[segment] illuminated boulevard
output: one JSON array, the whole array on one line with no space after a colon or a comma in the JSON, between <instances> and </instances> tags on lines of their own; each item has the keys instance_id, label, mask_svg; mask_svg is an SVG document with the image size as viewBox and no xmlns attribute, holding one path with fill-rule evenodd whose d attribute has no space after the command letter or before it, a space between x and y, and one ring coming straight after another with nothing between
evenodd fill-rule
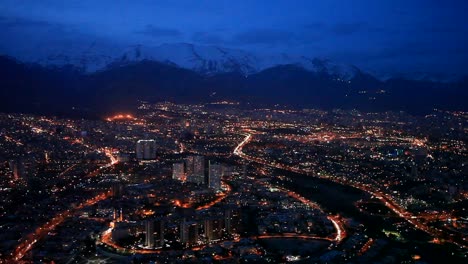
<instances>
[{"instance_id":1,"label":"illuminated boulevard","mask_svg":"<svg viewBox=\"0 0 468 264\"><path fill-rule=\"evenodd\" d=\"M287 238L310 239L317 239L333 241L340 243L347 236L346 231L344 227L344 224L339 216L329 215L328 214L327 219L331 221L336 231L336 235L332 238L326 238L314 236L303 235L290 233L278 234L267 234L261 235L257 238ZM293 198L310 207L319 210L323 212L323 209L319 205L300 195L290 190L277 186L268 186L273 187ZM259 184L265 184L260 182L259 182Z\"/></svg>"},{"instance_id":2,"label":"illuminated boulevard","mask_svg":"<svg viewBox=\"0 0 468 264\"><path fill-rule=\"evenodd\" d=\"M318 177L318 178L332 181L336 183L353 187L366 192L382 201L383 204L399 216L404 219L416 228L425 232L433 236L440 241L441 235L448 242L452 243L464 248L468 248L466 241L455 241L447 236L443 236L442 230L435 230L418 221L418 217L405 210L400 206L389 196L381 192L372 190L369 186L365 186L358 183L352 183L343 179L339 179L326 175L318 175L309 173L309 172L275 162L271 162L260 158L253 157L243 153L242 149L250 142L251 142L256 131L247 131L249 132L241 142L236 147L232 153L246 160L254 162L279 169L285 170L300 174L304 174L308 176Z\"/></svg>"},{"instance_id":3,"label":"illuminated boulevard","mask_svg":"<svg viewBox=\"0 0 468 264\"><path fill-rule=\"evenodd\" d=\"M35 232L28 235L23 242L20 243L16 248L11 260L18 261L30 250L31 250L35 243L44 238L49 232L53 231L56 227L78 211L84 208L95 204L100 201L107 199L111 195L110 191L100 193L95 196L68 210L62 212L58 214L42 226L38 227ZM116 164L118 162L110 150L106 148L104 152L110 159L110 163L98 169L93 171L86 176L88 177L97 175L100 170ZM61 176L70 170L77 165L72 165L60 174Z\"/></svg>"},{"instance_id":4,"label":"illuminated boulevard","mask_svg":"<svg viewBox=\"0 0 468 264\"><path fill-rule=\"evenodd\" d=\"M43 225L37 228L34 233L27 235L24 239L15 249L11 258L12 261L20 261L24 257L27 252L33 248L34 244L48 235L48 233L53 231L56 227L62 223L69 217L73 215L80 210L86 207L91 206L95 204L100 201L107 199L111 194L110 190L105 192L102 192L72 208L55 215L55 216ZM109 151L105 154L111 157L111 162L108 166L104 166L88 174L87 176L92 176L97 174L100 169L113 165L118 162L116 160ZM60 174L63 174L76 165L73 165Z\"/></svg>"},{"instance_id":5,"label":"illuminated boulevard","mask_svg":"<svg viewBox=\"0 0 468 264\"><path fill-rule=\"evenodd\" d=\"M339 243L346 237L346 233L344 226L339 216L328 215L327 217L332 223L336 231L333 237L322 237L310 235L293 233L271 234L264 234L250 237L254 239L264 239L285 238L290 239L313 240L322 240ZM102 233L99 241L117 251L128 254L154 254L162 252L162 249L144 249L126 248L119 245L112 241L111 235L113 228L111 227ZM296 193L281 187L274 187L282 192L308 206L315 209L322 210L317 204L303 197ZM208 209L216 204L217 204L227 197L231 191L232 187L223 181L225 192L221 193L215 200L204 205L197 207L196 210L201 210ZM177 201L176 205L182 207L187 208L191 206L191 204L181 204ZM196 246L189 249L196 251L205 247L203 246ZM240 240L237 237L235 241Z\"/></svg>"},{"instance_id":6,"label":"illuminated boulevard","mask_svg":"<svg viewBox=\"0 0 468 264\"><path fill-rule=\"evenodd\" d=\"M236 155L242 158L264 164L264 165L273 166L265 162L261 162L261 159L250 157L246 155L242 152L242 148L252 140L254 134L248 134L240 144L236 146L233 152ZM343 223L340 221L339 216L331 216L331 215L327 217L333 224L336 230L336 237L332 240L339 242L343 240L346 236L346 231L345 231ZM286 193L290 196L298 200L312 208L316 208L322 210L318 205L294 192L280 187L275 187ZM294 235L290 234L290 236L297 238L315 239L315 237L311 237L302 235ZM286 237L281 235L278 237ZM278 235L273 235L274 238ZM277 164L278 167L282 165ZM268 237L268 235L265 236Z\"/></svg>"}]
</instances>

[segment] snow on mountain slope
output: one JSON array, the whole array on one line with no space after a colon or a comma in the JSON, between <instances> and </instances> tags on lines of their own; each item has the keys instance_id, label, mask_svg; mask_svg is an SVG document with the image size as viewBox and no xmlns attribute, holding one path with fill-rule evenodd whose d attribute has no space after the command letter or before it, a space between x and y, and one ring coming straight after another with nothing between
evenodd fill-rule
<instances>
[{"instance_id":1,"label":"snow on mountain slope","mask_svg":"<svg viewBox=\"0 0 468 264\"><path fill-rule=\"evenodd\" d=\"M196 46L192 44L181 43L175 44L165 44L155 47L147 47L139 45L133 46L126 49L120 58L119 62L131 62L145 60L153 60L175 64L180 67L194 70L201 73L208 74L237 71L247 74L255 73L258 69L254 68L255 58L253 55L243 51L228 49L212 46Z\"/></svg>"},{"instance_id":2,"label":"snow on mountain slope","mask_svg":"<svg viewBox=\"0 0 468 264\"><path fill-rule=\"evenodd\" d=\"M103 69L110 63L115 60L115 55L121 52L122 48L97 41L93 42L75 40L70 42L57 44L52 42L51 43L34 45L30 47L24 44L20 45L13 49L5 50L0 50L0 53L6 54L26 63L37 63L46 66L54 67L55 66L59 67L71 64L87 72L92 72Z\"/></svg>"},{"instance_id":3,"label":"snow on mountain slope","mask_svg":"<svg viewBox=\"0 0 468 264\"><path fill-rule=\"evenodd\" d=\"M248 75L277 65L294 64L316 73L326 73L343 80L349 80L359 71L356 67L337 63L326 60L281 54L277 55L256 55L245 51L214 46L200 46L187 43L163 44L159 46L150 46L136 45L124 47L112 46L94 42L90 44L82 43L74 43L65 47L42 46L35 49L34 55L28 57L22 56L17 56L21 61L38 63L47 66L62 66L70 64L80 68L89 73L105 69L110 65L124 65L145 60L152 60L175 65L179 67L193 70L206 75L228 72L238 72Z\"/></svg>"},{"instance_id":4,"label":"snow on mountain slope","mask_svg":"<svg viewBox=\"0 0 468 264\"><path fill-rule=\"evenodd\" d=\"M258 70L262 70L268 68L279 65L293 64L301 67L309 71L315 72L317 73L328 74L336 78L343 80L350 80L360 71L356 66L336 63L326 59L312 58L307 57L303 56L293 56L283 53L281 54L269 55L257 56L256 59L257 62L256 67Z\"/></svg>"},{"instance_id":5,"label":"snow on mountain slope","mask_svg":"<svg viewBox=\"0 0 468 264\"><path fill-rule=\"evenodd\" d=\"M315 58L311 59L306 57L301 57L300 65L305 68L311 71L321 73L325 73L330 75L341 80L348 80L352 79L355 75L359 73L360 71L356 66L336 63L326 59L321 59Z\"/></svg>"}]
</instances>

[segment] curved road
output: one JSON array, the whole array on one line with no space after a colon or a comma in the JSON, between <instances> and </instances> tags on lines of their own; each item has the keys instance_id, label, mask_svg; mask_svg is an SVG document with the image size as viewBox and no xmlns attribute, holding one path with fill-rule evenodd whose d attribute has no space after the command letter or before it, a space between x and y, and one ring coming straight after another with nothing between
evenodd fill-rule
<instances>
[{"instance_id":1,"label":"curved road","mask_svg":"<svg viewBox=\"0 0 468 264\"><path fill-rule=\"evenodd\" d=\"M420 221L419 221L418 217L407 211L399 205L388 195L382 192L373 190L369 187L362 184L349 182L344 179L339 179L326 175L314 175L309 172L293 167L274 162L269 162L260 158L250 156L242 152L243 147L251 141L255 132L248 133L243 141L238 144L232 153L246 160L275 168L289 171L331 181L336 183L353 187L368 193L382 201L382 203L395 213L404 219L418 229L423 231L439 239L443 234L441 231L435 230L429 227ZM467 241L456 241L444 235L445 240L461 247L468 248Z\"/></svg>"}]
</instances>

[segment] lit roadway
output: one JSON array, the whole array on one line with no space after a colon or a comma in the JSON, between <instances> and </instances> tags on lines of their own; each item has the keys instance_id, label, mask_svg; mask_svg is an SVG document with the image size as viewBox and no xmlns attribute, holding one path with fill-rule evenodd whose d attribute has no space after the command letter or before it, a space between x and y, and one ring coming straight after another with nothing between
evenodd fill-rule
<instances>
[{"instance_id":1,"label":"lit roadway","mask_svg":"<svg viewBox=\"0 0 468 264\"><path fill-rule=\"evenodd\" d=\"M10 259L15 262L21 260L27 252L33 248L34 244L45 237L49 232L53 231L56 227L78 211L86 207L93 205L102 200L107 199L110 195L110 191L102 192L91 198L74 207L57 214L51 219L43 225L39 227L32 233L26 236L22 242L15 248ZM111 163L108 165L100 168L105 168L114 164L118 162L111 157ZM100 170L98 169L89 174L95 174ZM71 167L66 170L67 172ZM111 156L111 152L109 155Z\"/></svg>"},{"instance_id":2,"label":"lit roadway","mask_svg":"<svg viewBox=\"0 0 468 264\"><path fill-rule=\"evenodd\" d=\"M223 192L217 195L217 198L213 201L205 205L197 207L196 210L202 210L207 209L220 202L225 199L232 189L231 186L224 182L222 182L223 187L224 185L225 192Z\"/></svg>"},{"instance_id":3,"label":"lit roadway","mask_svg":"<svg viewBox=\"0 0 468 264\"><path fill-rule=\"evenodd\" d=\"M92 205L96 203L109 197L110 192L104 192L99 194L94 197L89 199L75 207L61 212L62 213L57 214L45 224L39 227L32 233L26 236L26 237L15 249L11 258L12 261L17 261L21 260L24 255L41 239L45 237L48 233L52 231L67 218L71 216L79 210Z\"/></svg>"},{"instance_id":4,"label":"lit roadway","mask_svg":"<svg viewBox=\"0 0 468 264\"><path fill-rule=\"evenodd\" d=\"M24 237L22 242L14 249L8 263L20 261L28 251L32 249L37 242L45 237L48 233L52 231L67 218L83 208L93 205L96 203L109 197L110 192L102 192L91 198L72 208L63 211L57 214L47 222L38 228L32 233ZM104 147L103 152L110 158L110 163L95 170L87 175L86 176L88 177L97 175L101 169L107 168L114 165L118 162L117 158L113 155L112 150ZM33 131L37 133L43 133L45 130L41 128L31 125ZM88 148L94 148L82 142L78 140L73 141L70 139L71 143L78 143ZM61 176L73 169L77 164L71 166L58 175ZM68 126L72 128L76 130L73 126ZM46 121L52 122L50 119Z\"/></svg>"},{"instance_id":5,"label":"lit roadway","mask_svg":"<svg viewBox=\"0 0 468 264\"><path fill-rule=\"evenodd\" d=\"M104 150L103 150L105 154L110 160L111 162L104 167L109 167L114 165L118 163L118 159L113 155L112 150L113 149L108 148L104 148Z\"/></svg>"},{"instance_id":6,"label":"lit roadway","mask_svg":"<svg viewBox=\"0 0 468 264\"><path fill-rule=\"evenodd\" d=\"M346 236L346 231L345 231L343 223L341 221L338 216L334 216L330 215L326 217L331 221L334 226L336 230L336 234L335 238L329 240L333 240L337 242L341 242ZM283 191L287 193L289 196L294 198L307 205L312 208L315 208L322 211L322 209L315 203L307 199L292 191L280 187L276 187ZM299 235L298 238L301 238L305 235ZM326 238L321 238L324 239Z\"/></svg>"},{"instance_id":7,"label":"lit roadway","mask_svg":"<svg viewBox=\"0 0 468 264\"><path fill-rule=\"evenodd\" d=\"M257 157L250 156L242 152L243 147L249 143L253 138L254 133L251 133L246 135L243 141L238 144L232 153L246 160L256 162L268 166L289 171L332 181L339 184L346 185L359 189L368 193L382 201L382 203L399 216L401 217L418 229L423 231L437 238L441 238L442 231L433 229L421 222L418 217L407 211L395 202L392 197L380 191L373 190L368 186L358 183L350 182L345 179L339 179L326 175L315 175L303 170L290 166L275 162L271 162ZM442 237L447 241L455 244L466 249L468 246L466 240L456 241L446 236Z\"/></svg>"},{"instance_id":8,"label":"lit roadway","mask_svg":"<svg viewBox=\"0 0 468 264\"><path fill-rule=\"evenodd\" d=\"M320 239L338 242L338 243L342 241L346 236L346 231L342 222L339 216L328 215L327 218L331 221L333 225L336 230L336 236L333 238L328 238L297 234L291 233L262 235L258 238L273 238L277 237L290 238L294 237L300 239ZM285 193L289 196L312 208L322 211L323 210L319 205L300 195L290 190L277 186L273 186L277 189Z\"/></svg>"},{"instance_id":9,"label":"lit roadway","mask_svg":"<svg viewBox=\"0 0 468 264\"><path fill-rule=\"evenodd\" d=\"M250 160L270 166L273 166L265 162L261 162L262 160L258 158L255 158L248 156L242 152L242 148L252 140L254 134L248 134L240 144L234 149L233 153L245 159ZM346 236L346 232L342 223L338 216L331 216L326 216L332 223L337 231L336 236L333 240L339 242L343 240ZM276 187L276 188L288 194L289 196L294 198L307 205L312 208L316 208L317 209L322 210L317 204L305 198L294 192L281 187ZM297 235L296 233L296 238L308 237L308 239L312 239L315 237L310 237L302 235ZM270 236L276 236L275 234ZM319 238L322 239L327 239L325 238ZM277 164L280 166L282 165Z\"/></svg>"},{"instance_id":10,"label":"lit roadway","mask_svg":"<svg viewBox=\"0 0 468 264\"><path fill-rule=\"evenodd\" d=\"M273 234L265 234L253 237L251 238L258 239L285 238L308 240L323 240L333 242L341 242L346 237L346 233L342 223L337 216L329 216L327 217L332 223L337 231L335 237L332 238L328 237L320 237L311 235L291 233ZM113 228L111 227L103 232L101 236L100 242L112 248L117 251L134 254L153 254L162 252L164 250L158 249L144 249L126 248L119 245L112 241L111 235ZM321 209L318 205L296 193L280 187L276 187L290 196L311 207L321 210ZM209 208L223 200L231 190L231 187L227 184L223 182L224 187L226 191L218 196L218 198L211 202L203 206L198 207L196 210L201 210ZM191 247L190 250L200 250L206 246ZM188 207L191 205L181 205L180 202L176 205L184 207ZM234 241L239 241L239 239L235 239Z\"/></svg>"},{"instance_id":11,"label":"lit roadway","mask_svg":"<svg viewBox=\"0 0 468 264\"><path fill-rule=\"evenodd\" d=\"M221 201L225 199L232 189L230 185L225 182L222 182L223 189L225 190L224 192L220 192L216 194L216 199L207 203L203 205L199 205L196 209L198 212L198 210L202 210L210 208L216 204L220 203ZM176 206L184 208L190 208L194 205L192 202L183 203L179 200L173 200L173 204Z\"/></svg>"},{"instance_id":12,"label":"lit roadway","mask_svg":"<svg viewBox=\"0 0 468 264\"><path fill-rule=\"evenodd\" d=\"M291 233L282 233L280 234L266 234L252 237L252 238L257 239L265 239L284 238L300 239L304 240L324 240L332 242L336 241L335 240L330 238L313 236L301 234Z\"/></svg>"},{"instance_id":13,"label":"lit roadway","mask_svg":"<svg viewBox=\"0 0 468 264\"><path fill-rule=\"evenodd\" d=\"M100 242L108 246L113 248L118 251L130 253L135 254L153 254L162 252L162 249L139 249L131 248L133 249L123 247L112 241L111 235L113 228L111 227L103 232L101 236ZM223 193L218 194L216 199L204 205L197 207L196 210L202 210L207 209L224 200L231 191L232 187L223 181L222 183L225 190ZM185 208L191 207L191 203L181 204L179 200L175 201L175 205ZM199 247L193 247L189 250L199 250L205 247L203 245Z\"/></svg>"},{"instance_id":14,"label":"lit roadway","mask_svg":"<svg viewBox=\"0 0 468 264\"><path fill-rule=\"evenodd\" d=\"M181 252L181 250L171 250L155 249L133 248L126 248L119 245L114 242L113 241L111 237L112 232L112 228L110 228L103 232L101 236L100 243L112 248L118 252L120 253L139 254L154 254L163 252ZM205 244L200 246L195 246L190 248L190 250L194 251L198 251L204 248L205 248Z\"/></svg>"}]
</instances>

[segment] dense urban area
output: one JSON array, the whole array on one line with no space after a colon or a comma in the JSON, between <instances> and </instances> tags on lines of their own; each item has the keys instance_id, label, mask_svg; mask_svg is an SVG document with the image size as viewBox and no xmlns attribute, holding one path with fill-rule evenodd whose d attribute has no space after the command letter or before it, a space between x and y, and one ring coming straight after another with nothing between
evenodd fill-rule
<instances>
[{"instance_id":1,"label":"dense urban area","mask_svg":"<svg viewBox=\"0 0 468 264\"><path fill-rule=\"evenodd\" d=\"M402 112L365 113L354 110L325 111L313 109L292 110L285 107L259 108L229 101L192 105L142 102L133 113L118 113L99 119L73 119L25 114L0 114L0 254L0 263L107 263L280 263L358 263L363 262L396 263L434 263L441 259L448 263L466 263L468 256L468 156L467 143L468 113L437 110L425 116L415 116Z\"/></svg>"}]
</instances>

